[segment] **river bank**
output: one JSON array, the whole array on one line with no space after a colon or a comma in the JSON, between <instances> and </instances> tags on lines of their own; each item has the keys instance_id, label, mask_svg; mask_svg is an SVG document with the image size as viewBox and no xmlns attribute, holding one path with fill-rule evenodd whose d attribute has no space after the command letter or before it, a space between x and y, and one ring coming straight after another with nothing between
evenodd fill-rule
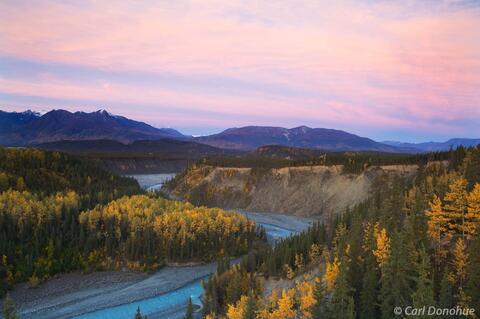
<instances>
[{"instance_id":1,"label":"river bank","mask_svg":"<svg viewBox=\"0 0 480 319\"><path fill-rule=\"evenodd\" d=\"M28 319L79 318L83 319L92 318L131 318L139 305L150 318L160 318L169 319L182 318L189 297L198 298L202 293L201 280L216 271L216 262L202 265L165 267L151 275L143 273L128 271L116 272L112 271L83 274L79 272L61 275L51 279L34 289L28 287L26 283L18 284L11 294L17 305L21 318ZM313 220L306 218L268 213L250 212L241 212L265 227L268 237L275 240L306 229Z\"/></svg>"}]
</instances>

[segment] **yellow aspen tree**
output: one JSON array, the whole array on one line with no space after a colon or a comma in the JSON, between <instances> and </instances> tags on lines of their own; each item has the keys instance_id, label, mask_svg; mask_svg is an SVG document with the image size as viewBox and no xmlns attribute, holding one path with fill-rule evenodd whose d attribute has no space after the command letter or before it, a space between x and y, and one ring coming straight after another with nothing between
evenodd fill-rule
<instances>
[{"instance_id":1,"label":"yellow aspen tree","mask_svg":"<svg viewBox=\"0 0 480 319\"><path fill-rule=\"evenodd\" d=\"M477 228L480 223L480 184L477 183L467 197L467 212L465 226L465 230L469 239L477 232Z\"/></svg>"},{"instance_id":2,"label":"yellow aspen tree","mask_svg":"<svg viewBox=\"0 0 480 319\"><path fill-rule=\"evenodd\" d=\"M453 234L449 226L450 220L446 215L446 213L443 209L441 199L435 194L430 204L430 209L425 213L428 219L427 224L428 229L427 232L429 236L433 243L435 254L435 260L437 267L441 262L444 257L445 258L448 252L448 246L452 238Z\"/></svg>"},{"instance_id":3,"label":"yellow aspen tree","mask_svg":"<svg viewBox=\"0 0 480 319\"><path fill-rule=\"evenodd\" d=\"M374 255L381 269L384 265L390 255L390 240L387 233L385 228L381 229L383 230L377 231L376 230L375 238L376 244L376 248L373 252L373 256Z\"/></svg>"},{"instance_id":4,"label":"yellow aspen tree","mask_svg":"<svg viewBox=\"0 0 480 319\"><path fill-rule=\"evenodd\" d=\"M305 318L309 319L312 318L311 310L312 306L316 304L316 299L314 295L314 283L307 281L302 281L296 284L296 288L297 294L297 298L299 302L299 309L301 313L301 318Z\"/></svg>"},{"instance_id":5,"label":"yellow aspen tree","mask_svg":"<svg viewBox=\"0 0 480 319\"><path fill-rule=\"evenodd\" d=\"M466 279L467 275L468 255L466 251L466 246L465 241L460 237L456 242L453 252L453 271L450 275L450 279L451 283L455 285L461 289Z\"/></svg>"},{"instance_id":6,"label":"yellow aspen tree","mask_svg":"<svg viewBox=\"0 0 480 319\"><path fill-rule=\"evenodd\" d=\"M449 232L449 228L448 224L451 220L446 216L446 212L443 209L441 199L435 194L430 204L430 208L426 211L426 215L428 218L428 235L432 240L440 242L442 237Z\"/></svg>"},{"instance_id":7,"label":"yellow aspen tree","mask_svg":"<svg viewBox=\"0 0 480 319\"><path fill-rule=\"evenodd\" d=\"M461 234L463 239L465 236L465 216L467 212L467 196L468 194L466 189L467 185L467 181L463 178L459 178L451 184L449 186L449 192L446 193L444 199L444 210L446 213L446 217L450 220L448 225L451 231Z\"/></svg>"},{"instance_id":8,"label":"yellow aspen tree","mask_svg":"<svg viewBox=\"0 0 480 319\"><path fill-rule=\"evenodd\" d=\"M325 283L327 292L332 292L335 286L335 283L339 273L340 263L339 259L336 256L333 261L334 262L327 262L326 267L324 278Z\"/></svg>"},{"instance_id":9,"label":"yellow aspen tree","mask_svg":"<svg viewBox=\"0 0 480 319\"><path fill-rule=\"evenodd\" d=\"M302 254L296 254L295 257L295 266L297 270L299 273L303 272L305 265L304 259Z\"/></svg>"},{"instance_id":10,"label":"yellow aspen tree","mask_svg":"<svg viewBox=\"0 0 480 319\"><path fill-rule=\"evenodd\" d=\"M291 267L289 266L291 265L285 264L283 267L284 272L286 277L287 277L287 279L291 280L295 277L295 273Z\"/></svg>"},{"instance_id":11,"label":"yellow aspen tree","mask_svg":"<svg viewBox=\"0 0 480 319\"><path fill-rule=\"evenodd\" d=\"M278 290L275 288L273 288L271 293L268 299L269 299L269 308L273 309L276 305L280 296Z\"/></svg>"},{"instance_id":12,"label":"yellow aspen tree","mask_svg":"<svg viewBox=\"0 0 480 319\"><path fill-rule=\"evenodd\" d=\"M319 263L321 259L321 253L322 249L321 249L320 245L314 244L312 244L309 250L309 254L310 262L315 265Z\"/></svg>"},{"instance_id":13,"label":"yellow aspen tree","mask_svg":"<svg viewBox=\"0 0 480 319\"><path fill-rule=\"evenodd\" d=\"M295 293L294 289L289 289L287 290L283 289L282 294L279 300L278 301L278 307L272 314L272 319L293 319L295 318L297 314L294 308L294 293Z\"/></svg>"},{"instance_id":14,"label":"yellow aspen tree","mask_svg":"<svg viewBox=\"0 0 480 319\"><path fill-rule=\"evenodd\" d=\"M242 295L240 299L235 305L230 304L228 305L227 314L226 312L227 319L243 319L246 306L248 300L248 296Z\"/></svg>"}]
</instances>

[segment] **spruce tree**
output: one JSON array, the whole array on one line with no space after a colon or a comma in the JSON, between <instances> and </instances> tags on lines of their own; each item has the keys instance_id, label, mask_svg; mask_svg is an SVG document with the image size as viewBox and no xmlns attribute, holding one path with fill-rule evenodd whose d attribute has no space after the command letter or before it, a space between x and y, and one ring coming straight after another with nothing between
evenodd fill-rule
<instances>
[{"instance_id":1,"label":"spruce tree","mask_svg":"<svg viewBox=\"0 0 480 319\"><path fill-rule=\"evenodd\" d=\"M143 319L141 313L140 308L138 305L136 313L134 317L134 319Z\"/></svg>"},{"instance_id":2,"label":"spruce tree","mask_svg":"<svg viewBox=\"0 0 480 319\"><path fill-rule=\"evenodd\" d=\"M449 281L448 275L448 271L446 268L440 284L440 290L438 299L438 303L440 307L445 308L449 308L453 307L455 303L454 304L453 288L450 282Z\"/></svg>"},{"instance_id":3,"label":"spruce tree","mask_svg":"<svg viewBox=\"0 0 480 319\"><path fill-rule=\"evenodd\" d=\"M186 313L184 318L187 319L193 319L193 305L192 300L190 297L188 300L187 306Z\"/></svg>"},{"instance_id":4,"label":"spruce tree","mask_svg":"<svg viewBox=\"0 0 480 319\"><path fill-rule=\"evenodd\" d=\"M416 289L412 296L413 307L418 308L432 306L435 304L434 297L434 292L433 285L431 277L431 267L428 255L422 247L419 254L419 259L416 266L416 271L417 275L416 282ZM429 317L426 313L424 316L420 316L419 318L427 318Z\"/></svg>"},{"instance_id":5,"label":"spruce tree","mask_svg":"<svg viewBox=\"0 0 480 319\"><path fill-rule=\"evenodd\" d=\"M18 317L15 304L13 300L10 295L10 294L7 293L4 303L3 308L4 308L3 311L4 319L17 319Z\"/></svg>"},{"instance_id":6,"label":"spruce tree","mask_svg":"<svg viewBox=\"0 0 480 319\"><path fill-rule=\"evenodd\" d=\"M321 280L317 280L315 284L314 295L316 302L311 309L312 319L324 319L325 317L325 290L323 282Z\"/></svg>"},{"instance_id":7,"label":"spruce tree","mask_svg":"<svg viewBox=\"0 0 480 319\"><path fill-rule=\"evenodd\" d=\"M353 290L348 282L348 269L345 256L340 263L340 269L335 283L335 287L332 294L331 298L328 303L327 310L328 308L328 318L333 319L355 319L355 313L354 300L352 294L353 294Z\"/></svg>"},{"instance_id":8,"label":"spruce tree","mask_svg":"<svg viewBox=\"0 0 480 319\"><path fill-rule=\"evenodd\" d=\"M378 286L378 278L376 266L372 255L371 257L367 257L366 266L366 271L363 276L362 289L360 295L360 318L363 319L377 318L377 308L378 300L377 302Z\"/></svg>"},{"instance_id":9,"label":"spruce tree","mask_svg":"<svg viewBox=\"0 0 480 319\"><path fill-rule=\"evenodd\" d=\"M245 307L245 309L243 319L255 319L256 305L255 299L254 295L252 291L250 291Z\"/></svg>"},{"instance_id":10,"label":"spruce tree","mask_svg":"<svg viewBox=\"0 0 480 319\"><path fill-rule=\"evenodd\" d=\"M380 294L382 318L386 319L392 317L393 311L396 306L404 307L407 305L411 304L411 288L408 274L410 265L408 265L407 258L407 253L405 248L405 244L403 240L404 236L397 232L392 238L391 245L391 253L382 270L380 282L381 283Z\"/></svg>"},{"instance_id":11,"label":"spruce tree","mask_svg":"<svg viewBox=\"0 0 480 319\"><path fill-rule=\"evenodd\" d=\"M470 246L469 251L469 255L470 259L469 263L467 267L467 273L468 279L465 286L465 292L471 300L471 307L475 309L480 309L480 234L478 232Z\"/></svg>"}]
</instances>

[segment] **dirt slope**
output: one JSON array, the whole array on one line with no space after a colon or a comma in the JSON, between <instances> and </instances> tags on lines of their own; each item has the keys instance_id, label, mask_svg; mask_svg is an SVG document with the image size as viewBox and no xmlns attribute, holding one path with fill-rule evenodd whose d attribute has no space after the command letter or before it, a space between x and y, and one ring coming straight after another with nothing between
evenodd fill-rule
<instances>
[{"instance_id":1,"label":"dirt slope","mask_svg":"<svg viewBox=\"0 0 480 319\"><path fill-rule=\"evenodd\" d=\"M327 215L339 212L366 199L376 178L384 174L414 175L417 169L415 165L403 166L393 166L371 167L360 175L342 174L342 166L321 166L293 167L274 169L229 168L203 166L195 166L191 168L184 174L180 174L176 180L169 186L169 192L172 197L187 200L197 204L227 208L239 208L251 211L261 211L300 215L298 216Z\"/></svg>"}]
</instances>

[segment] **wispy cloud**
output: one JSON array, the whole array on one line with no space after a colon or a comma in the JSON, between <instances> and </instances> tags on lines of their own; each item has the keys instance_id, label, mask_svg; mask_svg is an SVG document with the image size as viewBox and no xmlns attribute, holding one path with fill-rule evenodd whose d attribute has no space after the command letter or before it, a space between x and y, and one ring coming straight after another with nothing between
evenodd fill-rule
<instances>
[{"instance_id":1,"label":"wispy cloud","mask_svg":"<svg viewBox=\"0 0 480 319\"><path fill-rule=\"evenodd\" d=\"M170 120L169 126L210 130L234 125L259 124L292 126L301 124L336 127L380 138L442 138L453 133L465 136L480 136L480 126L471 119L480 118L480 7L479 1L405 1L396 3L389 1L255 1L123 1L115 4L109 1L6 1L0 3L0 102L10 108L20 108L24 100L38 101L43 106L74 108L87 102L94 108L97 104L128 116L141 117L159 126Z\"/></svg>"}]
</instances>

